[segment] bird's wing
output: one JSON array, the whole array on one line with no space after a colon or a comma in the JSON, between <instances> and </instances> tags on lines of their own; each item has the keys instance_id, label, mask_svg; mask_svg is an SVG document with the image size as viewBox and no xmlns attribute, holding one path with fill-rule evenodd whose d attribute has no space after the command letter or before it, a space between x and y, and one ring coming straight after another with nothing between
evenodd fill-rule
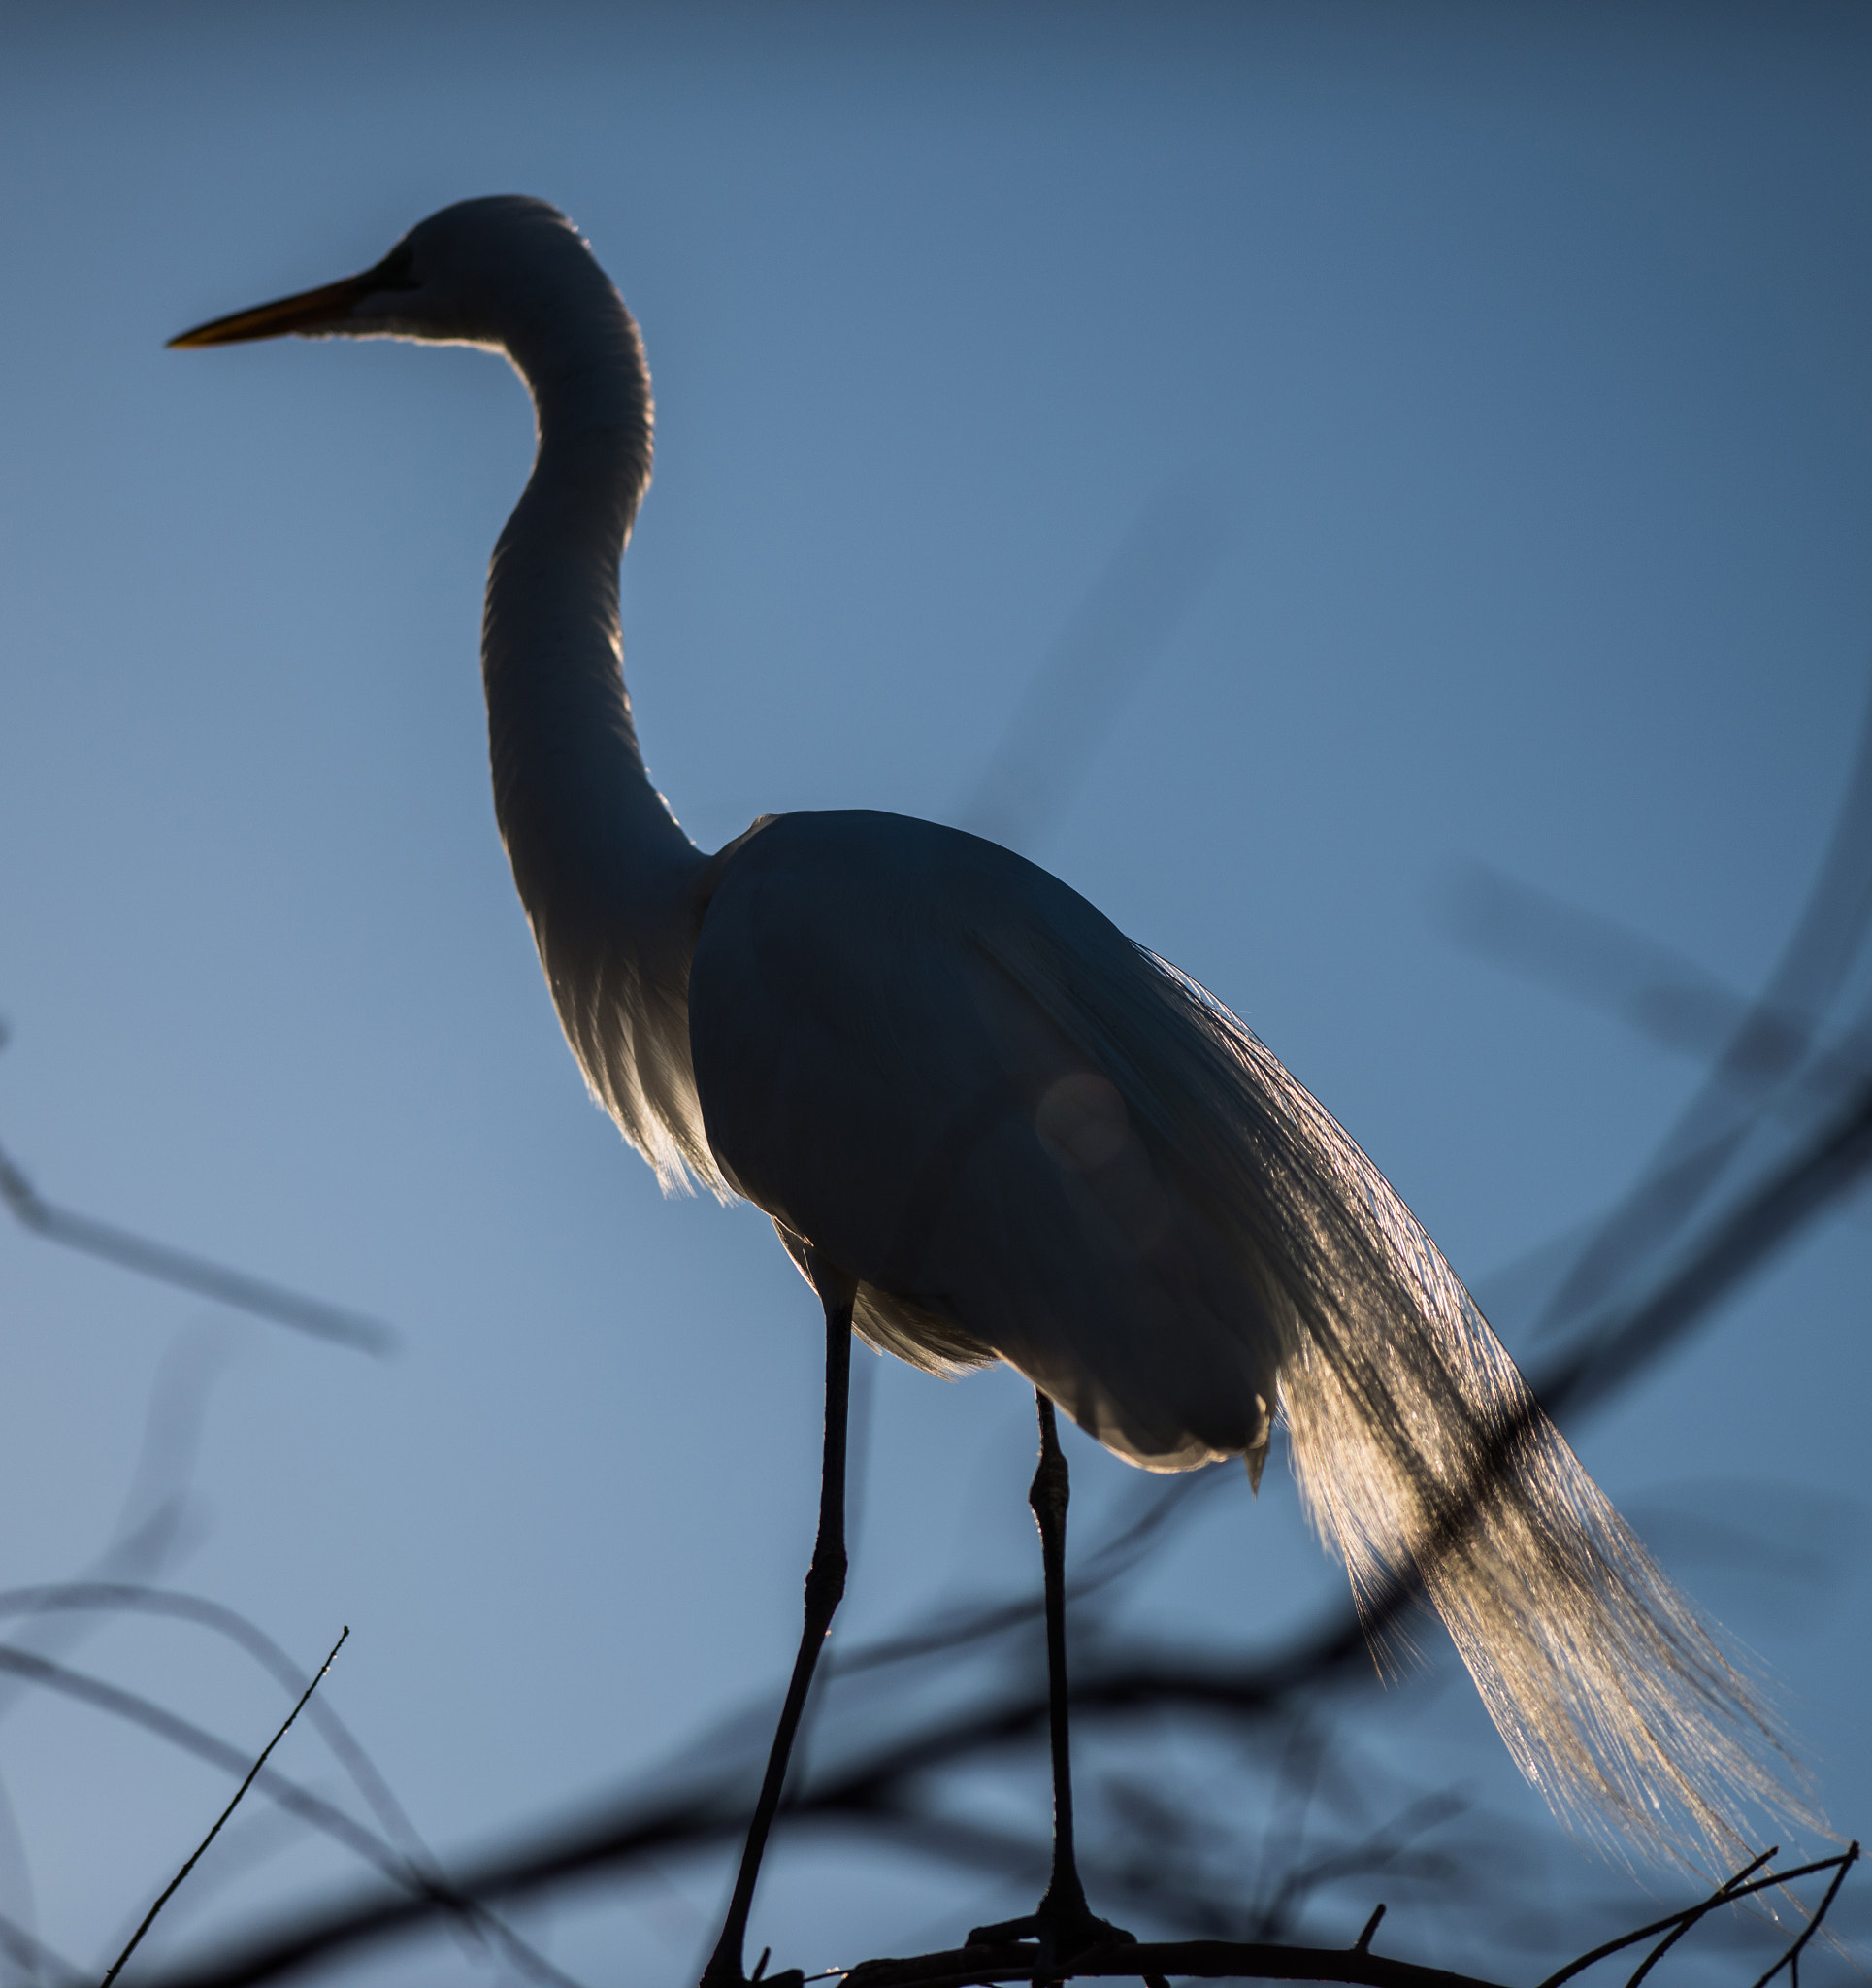
<instances>
[{"instance_id":1,"label":"bird's wing","mask_svg":"<svg viewBox=\"0 0 1872 1988\"><path fill-rule=\"evenodd\" d=\"M855 812L782 816L726 865L703 924L689 982L692 1053L709 1143L730 1180L779 1223L861 1280L884 1342L936 1369L985 1349L1016 1366L1110 1448L1152 1469L1176 1469L1265 1447L1278 1348L1260 1291L1222 1248L1140 1139L1125 1099L1137 1076L1082 1012L1036 997L1035 972L1050 959L1080 983L1150 972L1119 931L1058 880L993 844L904 817Z\"/></svg>"}]
</instances>

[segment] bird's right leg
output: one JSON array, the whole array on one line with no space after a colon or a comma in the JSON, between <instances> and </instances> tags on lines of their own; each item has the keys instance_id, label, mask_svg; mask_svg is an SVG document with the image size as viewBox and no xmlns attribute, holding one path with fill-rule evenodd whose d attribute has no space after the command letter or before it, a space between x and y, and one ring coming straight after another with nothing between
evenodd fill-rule
<instances>
[{"instance_id":1,"label":"bird's right leg","mask_svg":"<svg viewBox=\"0 0 1872 1988\"><path fill-rule=\"evenodd\" d=\"M1049 1885L1035 1913L971 1931L968 1945L995 1945L1032 1938L1039 1941L1043 1967L1105 1945L1131 1943L1133 1936L1091 1912L1078 1872L1074 1843L1066 1636L1065 1541L1069 1485L1067 1462L1059 1441L1054 1403L1036 1389L1040 1445L1039 1459L1029 1499L1041 1537L1048 1658L1049 1736L1054 1803L1053 1859Z\"/></svg>"},{"instance_id":2,"label":"bird's right leg","mask_svg":"<svg viewBox=\"0 0 1872 1988\"><path fill-rule=\"evenodd\" d=\"M824 1308L827 1339L825 1429L820 1508L815 1547L805 1582L804 1631L722 1932L702 1976L702 1988L745 1988L744 1942L747 1920L767 1839L781 1799L791 1749L807 1699L818 1656L844 1590L847 1562L844 1535L845 1485L851 1335L857 1283L808 1249L805 1266ZM801 1977L791 1971L769 1978L775 1986Z\"/></svg>"}]
</instances>

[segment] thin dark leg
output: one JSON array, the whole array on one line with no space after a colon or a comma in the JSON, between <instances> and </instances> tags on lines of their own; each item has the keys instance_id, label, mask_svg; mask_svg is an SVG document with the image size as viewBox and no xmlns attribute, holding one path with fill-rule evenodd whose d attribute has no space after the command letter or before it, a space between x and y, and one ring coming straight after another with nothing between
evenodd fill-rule
<instances>
[{"instance_id":1,"label":"thin dark leg","mask_svg":"<svg viewBox=\"0 0 1872 1988\"><path fill-rule=\"evenodd\" d=\"M781 1799L791 1748L805 1706L817 1660L844 1589L847 1562L844 1539L844 1515L851 1326L856 1285L815 1258L809 1258L813 1280L824 1305L827 1337L825 1435L820 1509L814 1550L805 1582L804 1632L722 1932L702 1977L702 1988L742 1988L744 1935L767 1839Z\"/></svg>"},{"instance_id":2,"label":"thin dark leg","mask_svg":"<svg viewBox=\"0 0 1872 1988\"><path fill-rule=\"evenodd\" d=\"M969 1944L990 1944L1032 1937L1041 1940L1043 1964L1072 1958L1101 1944L1130 1941L1133 1937L1091 1913L1076 1868L1069 1752L1069 1702L1066 1648L1064 1554L1069 1481L1052 1402L1036 1390L1040 1443L1039 1461L1029 1494L1041 1538L1048 1655L1049 1725L1054 1808L1053 1859L1049 1886L1034 1915L974 1930Z\"/></svg>"},{"instance_id":3,"label":"thin dark leg","mask_svg":"<svg viewBox=\"0 0 1872 1988\"><path fill-rule=\"evenodd\" d=\"M1064 1551L1069 1490L1067 1467L1059 1441L1054 1405L1044 1394L1036 1394L1041 1449L1029 1499L1041 1536L1049 1681L1049 1725L1054 1814L1053 1856L1050 1883L1035 1915L1063 1935L1083 1925L1096 1930L1076 1869L1069 1752L1069 1706L1066 1649Z\"/></svg>"}]
</instances>

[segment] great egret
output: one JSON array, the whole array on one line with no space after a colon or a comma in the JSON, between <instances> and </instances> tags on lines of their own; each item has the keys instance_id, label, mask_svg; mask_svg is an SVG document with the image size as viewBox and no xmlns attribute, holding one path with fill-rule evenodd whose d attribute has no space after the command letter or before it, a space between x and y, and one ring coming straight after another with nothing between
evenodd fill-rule
<instances>
[{"instance_id":1,"label":"great egret","mask_svg":"<svg viewBox=\"0 0 1872 1988\"><path fill-rule=\"evenodd\" d=\"M620 669L618 563L651 470L652 403L638 326L572 223L544 202L505 196L456 204L424 220L363 275L208 323L171 342L197 348L289 334L476 344L507 354L532 392L540 441L531 479L492 555L482 651L497 817L561 1022L594 1094L671 1190L692 1181L758 1204L823 1303L827 1334L826 1466L804 1636L726 1923L704 1981L740 1983L747 1908L815 1658L842 1592L844 1422L850 1333L937 1375L1003 1359L1036 1387L1043 1450L1034 1491L1046 1577L1056 1827L1053 1879L1034 1918L989 1932L1036 1934L1049 1963L1118 1936L1089 1911L1072 1861L1062 1593L1066 1477L1052 1404L1129 1463L1165 1472L1240 1456L1258 1480L1278 1404L1308 1509L1363 1594L1396 1573L1424 1583L1518 1764L1560 1810L1603 1818L1642 1840L1733 1844L1751 1802L1783 1806L1767 1723L1737 1674L1573 1458L1434 1245L1359 1148L1232 1013L1040 869L991 843L915 819L861 811L765 816L712 857L694 847L644 773Z\"/></svg>"}]
</instances>

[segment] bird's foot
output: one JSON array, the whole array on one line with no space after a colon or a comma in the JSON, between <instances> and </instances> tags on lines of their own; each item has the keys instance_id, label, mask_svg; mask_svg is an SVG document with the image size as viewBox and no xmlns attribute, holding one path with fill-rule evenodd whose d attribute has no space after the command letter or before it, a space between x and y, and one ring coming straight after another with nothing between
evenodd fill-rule
<instances>
[{"instance_id":1,"label":"bird's foot","mask_svg":"<svg viewBox=\"0 0 1872 1988\"><path fill-rule=\"evenodd\" d=\"M703 1973L699 1988L803 1988L805 1977L802 1970L793 1967L769 1975L766 1971L772 1948L763 1951L751 1976L746 1975L738 1961L724 1962L716 1955Z\"/></svg>"},{"instance_id":2,"label":"bird's foot","mask_svg":"<svg viewBox=\"0 0 1872 1988\"><path fill-rule=\"evenodd\" d=\"M1033 1914L971 1929L965 1943L967 1947L1010 1945L1030 1940L1037 1942L1036 1978L1043 1978L1051 1968L1072 1962L1099 1948L1136 1944L1135 1936L1090 1911L1082 1898L1063 1905L1049 1894Z\"/></svg>"}]
</instances>

